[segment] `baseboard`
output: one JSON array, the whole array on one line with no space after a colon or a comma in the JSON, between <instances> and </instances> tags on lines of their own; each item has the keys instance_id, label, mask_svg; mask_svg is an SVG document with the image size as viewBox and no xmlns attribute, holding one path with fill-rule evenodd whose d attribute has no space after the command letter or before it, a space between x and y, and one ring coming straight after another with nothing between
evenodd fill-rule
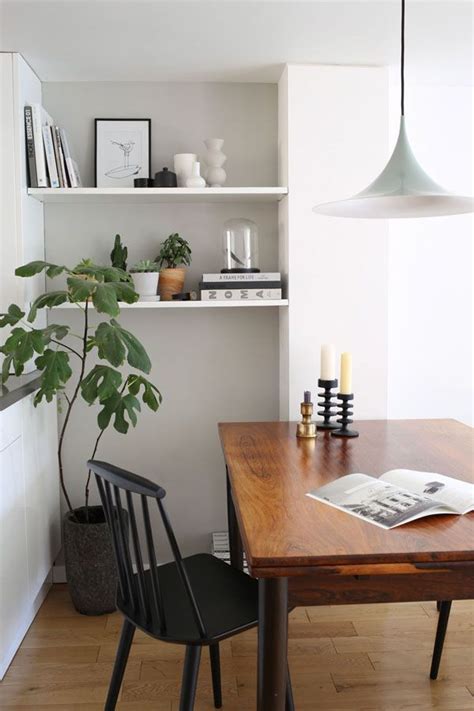
<instances>
[{"instance_id":1,"label":"baseboard","mask_svg":"<svg viewBox=\"0 0 474 711\"><path fill-rule=\"evenodd\" d=\"M38 593L35 599L24 611L22 616L18 621L18 630L16 636L3 656L0 660L0 681L2 680L17 651L45 598L51 587L52 581L51 571L49 572Z\"/></svg>"},{"instance_id":2,"label":"baseboard","mask_svg":"<svg viewBox=\"0 0 474 711\"><path fill-rule=\"evenodd\" d=\"M65 569L65 565L54 565L52 569L52 580L53 584L58 583L65 583L67 582Z\"/></svg>"}]
</instances>

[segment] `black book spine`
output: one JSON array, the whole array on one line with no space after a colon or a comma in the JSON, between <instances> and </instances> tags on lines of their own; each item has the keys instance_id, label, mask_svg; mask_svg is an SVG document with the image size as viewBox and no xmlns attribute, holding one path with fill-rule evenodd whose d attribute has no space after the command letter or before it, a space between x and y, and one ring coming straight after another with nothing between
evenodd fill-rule
<instances>
[{"instance_id":1,"label":"black book spine","mask_svg":"<svg viewBox=\"0 0 474 711\"><path fill-rule=\"evenodd\" d=\"M252 281L248 280L242 282L238 281L226 282L228 281L210 282L200 282L199 287L202 290L230 290L253 289L263 289L282 288L281 281Z\"/></svg>"},{"instance_id":2,"label":"black book spine","mask_svg":"<svg viewBox=\"0 0 474 711\"><path fill-rule=\"evenodd\" d=\"M37 188L38 184L35 155L34 138L32 118L32 110L30 106L24 106L25 128L26 156L28 182L28 186L32 188Z\"/></svg>"}]
</instances>

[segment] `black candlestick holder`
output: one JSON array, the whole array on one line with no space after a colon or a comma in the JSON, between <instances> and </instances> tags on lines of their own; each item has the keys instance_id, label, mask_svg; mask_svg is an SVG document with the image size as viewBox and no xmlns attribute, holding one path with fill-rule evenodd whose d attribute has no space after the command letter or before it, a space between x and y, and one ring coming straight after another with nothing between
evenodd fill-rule
<instances>
[{"instance_id":1,"label":"black candlestick holder","mask_svg":"<svg viewBox=\"0 0 474 711\"><path fill-rule=\"evenodd\" d=\"M354 398L354 394L346 394L338 393L337 397L340 403L338 403L339 413L338 412L339 417L337 421L341 426L337 429L332 431L330 435L337 437L343 437L354 438L360 436L357 431L349 429L348 426L354 421L350 418L353 414L352 408L353 406L351 402Z\"/></svg>"},{"instance_id":2,"label":"black candlestick holder","mask_svg":"<svg viewBox=\"0 0 474 711\"><path fill-rule=\"evenodd\" d=\"M338 386L338 380L336 379L330 380L318 379L318 387L323 388L323 391L318 394L319 401L318 406L320 409L317 414L323 417L323 422L317 422L317 430L331 430L338 429L339 425L330 422L330 418L335 417L337 413L331 409L336 403L332 403L332 399L335 395L331 390Z\"/></svg>"}]
</instances>

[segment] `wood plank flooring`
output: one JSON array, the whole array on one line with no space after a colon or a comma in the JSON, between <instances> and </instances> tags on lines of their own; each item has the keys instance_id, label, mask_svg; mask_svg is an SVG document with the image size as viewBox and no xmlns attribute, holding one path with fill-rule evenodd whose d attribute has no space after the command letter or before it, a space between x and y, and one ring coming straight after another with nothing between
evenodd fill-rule
<instances>
[{"instance_id":1,"label":"wood plank flooring","mask_svg":"<svg viewBox=\"0 0 474 711\"><path fill-rule=\"evenodd\" d=\"M304 608L296 609L290 617L289 656L297 711L353 710L360 711L427 711L431 709L457 711L474 709L474 600L453 603L439 679L435 682L429 680L429 667L437 620L436 603L416 603ZM0 687L0 708L4 711L101 711L108 686L121 622L119 613L91 619L78 615L71 605L66 586L55 585L38 614ZM141 633L136 633L118 707L119 711L178 711L183 652L181 647L153 641ZM221 644L224 707L228 711L255 711L257 633L250 631ZM213 707L208 653L204 649L195 711L210 711Z\"/></svg>"}]
</instances>

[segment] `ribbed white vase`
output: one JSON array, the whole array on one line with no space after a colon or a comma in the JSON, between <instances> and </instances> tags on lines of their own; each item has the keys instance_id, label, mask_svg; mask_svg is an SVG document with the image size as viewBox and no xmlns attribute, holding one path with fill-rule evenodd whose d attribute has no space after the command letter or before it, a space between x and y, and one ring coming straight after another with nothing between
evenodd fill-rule
<instances>
[{"instance_id":1,"label":"ribbed white vase","mask_svg":"<svg viewBox=\"0 0 474 711\"><path fill-rule=\"evenodd\" d=\"M205 172L207 184L211 187L222 187L225 182L227 176L225 171L222 167L227 159L226 155L223 153L222 148L224 143L224 139L214 138L204 140L207 150L204 159L207 167L206 174Z\"/></svg>"}]
</instances>

